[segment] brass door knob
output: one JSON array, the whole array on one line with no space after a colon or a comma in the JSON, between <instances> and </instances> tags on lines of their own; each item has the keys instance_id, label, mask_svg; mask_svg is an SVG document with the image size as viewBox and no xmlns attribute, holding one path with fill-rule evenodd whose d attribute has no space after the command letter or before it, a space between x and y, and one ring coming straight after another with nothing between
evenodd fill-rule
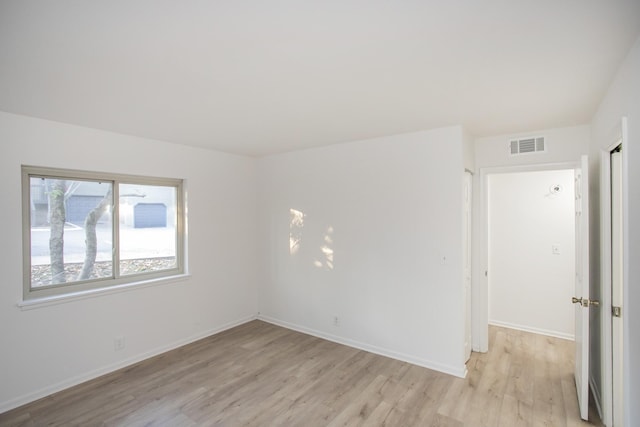
<instances>
[{"instance_id":1,"label":"brass door knob","mask_svg":"<svg viewBox=\"0 0 640 427\"><path fill-rule=\"evenodd\" d=\"M594 306L595 307L599 307L600 303L598 300L592 300L574 297L572 297L572 303L576 303L580 304L584 307Z\"/></svg>"}]
</instances>

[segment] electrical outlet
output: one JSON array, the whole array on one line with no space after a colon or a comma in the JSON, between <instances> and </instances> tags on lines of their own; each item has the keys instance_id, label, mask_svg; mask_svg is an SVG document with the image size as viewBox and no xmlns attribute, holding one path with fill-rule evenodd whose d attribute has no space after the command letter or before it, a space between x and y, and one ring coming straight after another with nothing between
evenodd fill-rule
<instances>
[{"instance_id":1,"label":"electrical outlet","mask_svg":"<svg viewBox=\"0 0 640 427\"><path fill-rule=\"evenodd\" d=\"M336 315L334 315L333 319L333 323L336 327L340 325L340 320L338 316Z\"/></svg>"},{"instance_id":2,"label":"electrical outlet","mask_svg":"<svg viewBox=\"0 0 640 427\"><path fill-rule=\"evenodd\" d=\"M552 247L552 254L557 255L561 254L560 253L560 245L558 244L553 244Z\"/></svg>"},{"instance_id":3,"label":"electrical outlet","mask_svg":"<svg viewBox=\"0 0 640 427\"><path fill-rule=\"evenodd\" d=\"M125 337L123 336L118 336L114 338L114 350L117 351L123 350L125 347Z\"/></svg>"}]
</instances>

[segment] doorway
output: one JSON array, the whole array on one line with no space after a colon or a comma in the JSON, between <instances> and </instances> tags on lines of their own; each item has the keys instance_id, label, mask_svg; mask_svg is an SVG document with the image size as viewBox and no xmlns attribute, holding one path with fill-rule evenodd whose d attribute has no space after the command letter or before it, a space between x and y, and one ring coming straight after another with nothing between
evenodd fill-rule
<instances>
[{"instance_id":1,"label":"doorway","mask_svg":"<svg viewBox=\"0 0 640 427\"><path fill-rule=\"evenodd\" d=\"M481 192L481 226L480 245L482 261L476 271L476 296L473 304L475 321L478 325L474 337L474 347L483 352L488 351L489 299L489 280L493 273L489 268L489 244L490 240L489 219L490 212L489 205L489 175L502 173L573 169L574 175L574 190L575 202L573 211L575 215L574 278L574 296L565 303L574 306L575 324L575 346L574 373L580 413L583 420L588 418L589 348L589 315L591 306L597 306L598 302L589 299L589 203L588 158L584 154L579 161L572 163L494 168L481 169L480 174ZM518 299L512 305L526 305L532 302ZM552 243L551 252L556 251ZM537 308L544 310L545 304Z\"/></svg>"},{"instance_id":2,"label":"doorway","mask_svg":"<svg viewBox=\"0 0 640 427\"><path fill-rule=\"evenodd\" d=\"M487 176L488 202L488 324L572 340L575 334L575 319L573 306L569 303L574 292L575 258L575 226L574 169L560 169L558 170L524 171L491 174Z\"/></svg>"},{"instance_id":3,"label":"doorway","mask_svg":"<svg viewBox=\"0 0 640 427\"><path fill-rule=\"evenodd\" d=\"M472 289L473 293L472 305L473 321L473 351L487 352L489 348L488 330L489 320L489 279L493 273L489 270L489 177L504 174L527 172L534 172L568 170L573 170L577 173L586 167L586 155L578 161L572 162L514 166L481 168L478 181L479 186L478 209L478 233L477 246L478 262L474 264L474 276ZM588 259L575 245L575 255L579 254L582 256L575 258L576 262L574 269L578 270L578 260L582 258ZM519 304L525 304L525 301L518 301ZM576 181L573 185L575 194ZM584 188L589 188L587 183ZM576 209L578 204L576 199ZM549 192L548 188L545 194Z\"/></svg>"}]
</instances>

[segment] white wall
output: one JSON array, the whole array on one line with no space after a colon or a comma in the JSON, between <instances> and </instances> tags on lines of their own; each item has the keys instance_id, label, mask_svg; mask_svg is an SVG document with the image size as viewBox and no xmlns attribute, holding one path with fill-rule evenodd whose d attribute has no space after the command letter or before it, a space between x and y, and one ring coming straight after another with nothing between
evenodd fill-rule
<instances>
[{"instance_id":1,"label":"white wall","mask_svg":"<svg viewBox=\"0 0 640 427\"><path fill-rule=\"evenodd\" d=\"M257 251L255 247L257 234L255 160L247 158L3 113L0 113L0 191L4 205L0 211L3 245L0 267L2 274L0 296L0 412L71 385L254 317L257 311L256 280ZM188 264L191 277L184 281L139 289L23 311L15 305L22 298L21 223L21 164L154 176L185 178L187 187L188 215ZM125 336L126 349L114 352L114 336Z\"/></svg>"},{"instance_id":2,"label":"white wall","mask_svg":"<svg viewBox=\"0 0 640 427\"><path fill-rule=\"evenodd\" d=\"M574 290L575 258L574 170L557 170L529 172L494 174L488 176L489 193L489 323L569 339L574 339L574 308L570 303ZM559 184L561 191L553 192L551 187ZM557 254L552 251L554 244L558 249Z\"/></svg>"},{"instance_id":3,"label":"white wall","mask_svg":"<svg viewBox=\"0 0 640 427\"><path fill-rule=\"evenodd\" d=\"M599 193L599 172L600 152L612 143L611 135L623 116L628 117L628 142L625 148L628 161L628 184L626 195L628 202L628 234L624 236L628 243L627 252L629 268L625 280L629 284L624 304L628 309L623 313L625 349L624 375L625 381L625 420L630 426L633 420L640 420L640 378L640 366L637 362L640 358L640 310L635 309L640 305L640 229L640 143L640 38L638 38L618 72L599 107L592 121L592 138L590 156L592 173L590 180L592 184L591 225L590 235L596 237L592 240L591 281L593 294L599 295L600 285L599 244L598 238L600 230ZM592 337L593 348L591 370L592 377L600 389L600 359L599 333ZM599 324L599 316L591 323Z\"/></svg>"},{"instance_id":4,"label":"white wall","mask_svg":"<svg viewBox=\"0 0 640 427\"><path fill-rule=\"evenodd\" d=\"M260 211L263 216L264 245L262 249L266 262L259 304L261 315L265 319L317 335L457 375L464 375L463 336L462 225L463 131L459 126L435 130L356 142L272 156L259 160ZM304 225L293 229L294 238L301 238L296 253L290 251L290 208L304 213ZM339 317L339 326L334 325L334 315ZM332 250L332 260L325 254Z\"/></svg>"}]
</instances>

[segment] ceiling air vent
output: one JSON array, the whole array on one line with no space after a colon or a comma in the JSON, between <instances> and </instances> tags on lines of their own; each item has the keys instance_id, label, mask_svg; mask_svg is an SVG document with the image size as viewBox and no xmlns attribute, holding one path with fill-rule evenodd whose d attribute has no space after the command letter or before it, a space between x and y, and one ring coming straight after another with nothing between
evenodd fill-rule
<instances>
[{"instance_id":1,"label":"ceiling air vent","mask_svg":"<svg viewBox=\"0 0 640 427\"><path fill-rule=\"evenodd\" d=\"M545 152L545 141L544 137L530 137L532 138L527 138L512 140L510 142L510 155L516 155L530 153L541 152Z\"/></svg>"}]
</instances>

